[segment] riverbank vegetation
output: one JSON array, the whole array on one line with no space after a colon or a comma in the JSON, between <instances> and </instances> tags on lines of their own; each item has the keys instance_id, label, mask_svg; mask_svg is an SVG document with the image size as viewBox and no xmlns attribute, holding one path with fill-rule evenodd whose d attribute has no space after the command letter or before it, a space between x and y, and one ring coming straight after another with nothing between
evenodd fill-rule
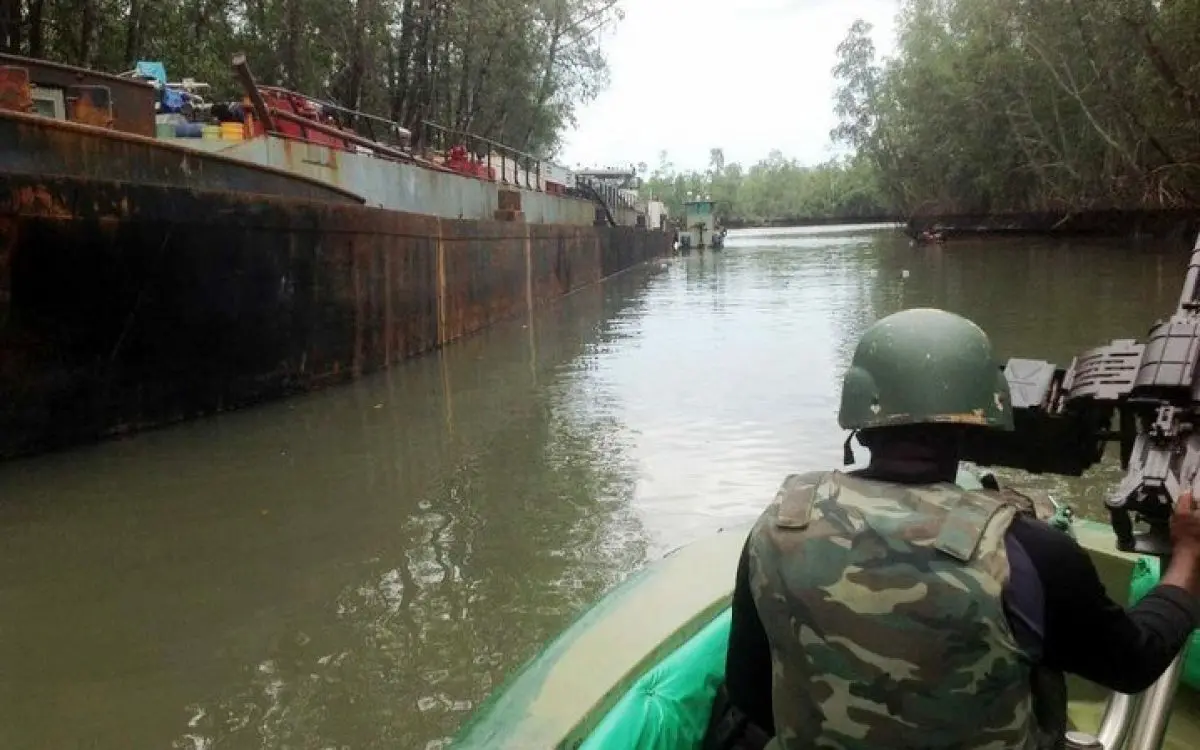
<instances>
[{"instance_id":1,"label":"riverbank vegetation","mask_svg":"<svg viewBox=\"0 0 1200 750\"><path fill-rule=\"evenodd\" d=\"M1200 0L1161 2L1118 0L1027 2L1023 0L904 0L898 19L895 53L886 59L878 56L869 24L857 21L837 48L834 141L850 148L854 156L807 169L775 155L748 169L716 162L705 172L677 174L661 167L650 175L649 184L672 205L691 192L724 201L726 215L735 221L823 216L852 218L866 214L917 215L1063 213L1112 210L1149 211L1196 207L1200 193Z\"/></svg>"},{"instance_id":2,"label":"riverbank vegetation","mask_svg":"<svg viewBox=\"0 0 1200 750\"><path fill-rule=\"evenodd\" d=\"M661 154L659 166L646 176L643 191L663 201L672 216L681 216L683 203L690 198L714 200L725 223L734 226L770 223L797 224L833 219L856 220L880 219L888 214L888 209L880 199L871 163L861 158L835 159L816 166L805 166L786 158L778 151L772 151L767 158L747 167L737 163L726 163L721 149L712 149L708 170L676 172L665 151ZM645 165L639 165L639 171L645 172Z\"/></svg>"},{"instance_id":3,"label":"riverbank vegetation","mask_svg":"<svg viewBox=\"0 0 1200 750\"><path fill-rule=\"evenodd\" d=\"M607 66L595 32L622 16L614 0L216 0L0 0L0 50L111 72L130 70L138 59L163 61L173 82L188 77L211 84L217 97L240 97L229 68L233 53L244 50L260 83L279 85L352 108L389 116L415 132L422 119L497 140L535 154L551 152L579 104L588 100L607 82Z\"/></svg>"},{"instance_id":4,"label":"riverbank vegetation","mask_svg":"<svg viewBox=\"0 0 1200 750\"><path fill-rule=\"evenodd\" d=\"M896 55L878 60L867 23L856 22L839 47L836 139L849 145L870 165L883 201L905 215L1053 211L1169 209L1196 205L1200 189L1200 0L1163 2L1103 0L1029 3L1017 0L905 0L899 17Z\"/></svg>"},{"instance_id":5,"label":"riverbank vegetation","mask_svg":"<svg viewBox=\"0 0 1200 750\"><path fill-rule=\"evenodd\" d=\"M730 220L749 222L920 215L1165 209L1196 206L1200 193L1200 0L1066 0L1054 3L1019 0L903 0L897 23L896 51L885 59L877 53L868 23L856 22L838 47L835 141L853 154L818 165L801 165L776 152L754 165L726 164L718 148L707 170L677 173L666 159L646 175L650 187L677 211L689 194L715 197ZM607 83L608 69L595 31L622 17L614 0L19 0L0 0L0 50L111 71L129 70L137 59L162 60L174 81L187 76L213 84L215 96L239 96L228 66L234 51L246 51L258 79L389 117L414 130L423 119L488 137L536 154L551 154L577 109Z\"/></svg>"}]
</instances>

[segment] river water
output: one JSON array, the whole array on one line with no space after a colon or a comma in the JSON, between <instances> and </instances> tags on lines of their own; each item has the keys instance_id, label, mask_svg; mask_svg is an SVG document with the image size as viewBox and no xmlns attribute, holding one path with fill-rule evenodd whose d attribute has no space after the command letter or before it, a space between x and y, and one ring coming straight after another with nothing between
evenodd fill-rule
<instances>
[{"instance_id":1,"label":"river water","mask_svg":"<svg viewBox=\"0 0 1200 750\"><path fill-rule=\"evenodd\" d=\"M0 748L21 749L439 748L494 686L608 588L670 548L756 516L789 471L840 466L843 436L836 423L838 381L861 331L875 319L904 307L939 306L970 316L990 333L1000 355L1068 361L1075 352L1119 337L1139 337L1176 303L1189 248L1125 242L971 241L915 249L895 229L872 227L731 232L726 251L636 269L539 312L353 385L109 443L0 466ZM1103 489L1118 473L1111 463L1078 480L1031 478L1096 518Z\"/></svg>"}]
</instances>

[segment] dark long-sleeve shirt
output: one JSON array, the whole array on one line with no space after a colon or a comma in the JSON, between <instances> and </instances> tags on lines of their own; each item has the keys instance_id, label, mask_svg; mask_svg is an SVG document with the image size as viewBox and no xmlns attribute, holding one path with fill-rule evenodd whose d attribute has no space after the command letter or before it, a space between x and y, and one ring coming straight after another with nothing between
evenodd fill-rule
<instances>
[{"instance_id":1,"label":"dark long-sleeve shirt","mask_svg":"<svg viewBox=\"0 0 1200 750\"><path fill-rule=\"evenodd\" d=\"M1010 581L1004 593L1004 604L1018 641L1026 651L1051 668L1080 676L1114 691L1133 694L1147 688L1167 667L1200 622L1200 601L1179 587L1159 585L1128 611L1108 596L1087 553L1067 534L1036 520L1020 517L1011 526L1005 539L1011 567ZM744 546L736 574L726 680L730 700L768 733L774 733L771 693L772 672L769 644L749 588L748 551Z\"/></svg>"}]
</instances>

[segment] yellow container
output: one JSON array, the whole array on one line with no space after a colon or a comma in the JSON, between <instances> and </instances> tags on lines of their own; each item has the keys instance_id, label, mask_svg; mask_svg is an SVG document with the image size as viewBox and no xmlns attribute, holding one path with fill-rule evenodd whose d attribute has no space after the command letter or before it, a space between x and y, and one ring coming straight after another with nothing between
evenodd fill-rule
<instances>
[{"instance_id":1,"label":"yellow container","mask_svg":"<svg viewBox=\"0 0 1200 750\"><path fill-rule=\"evenodd\" d=\"M202 137L205 139L221 139L222 135L222 128L218 125L205 125L202 129Z\"/></svg>"},{"instance_id":2,"label":"yellow container","mask_svg":"<svg viewBox=\"0 0 1200 750\"><path fill-rule=\"evenodd\" d=\"M244 140L244 127L243 123L237 122L227 122L220 125L222 139L229 140Z\"/></svg>"}]
</instances>

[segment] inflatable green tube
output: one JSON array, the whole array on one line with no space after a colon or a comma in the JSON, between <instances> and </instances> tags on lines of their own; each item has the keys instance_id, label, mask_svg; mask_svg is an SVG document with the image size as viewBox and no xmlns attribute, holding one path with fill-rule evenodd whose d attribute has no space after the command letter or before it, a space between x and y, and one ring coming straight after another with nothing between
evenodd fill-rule
<instances>
[{"instance_id":1,"label":"inflatable green tube","mask_svg":"<svg viewBox=\"0 0 1200 750\"><path fill-rule=\"evenodd\" d=\"M726 609L693 637L638 679L601 721L579 750L693 750L701 746L717 688L724 676L726 652L732 613ZM1142 557L1135 564L1130 583L1130 604L1136 603L1157 584L1160 576L1158 558ZM1191 689L1200 691L1200 630L1193 634L1181 680Z\"/></svg>"},{"instance_id":2,"label":"inflatable green tube","mask_svg":"<svg viewBox=\"0 0 1200 750\"><path fill-rule=\"evenodd\" d=\"M1136 561L1131 577L1130 590L1130 605L1134 604L1144 596L1160 581L1160 566L1158 558L1143 556ZM1193 632L1189 644L1187 656L1184 662L1181 683L1194 690L1200 690L1200 629Z\"/></svg>"},{"instance_id":3,"label":"inflatable green tube","mask_svg":"<svg viewBox=\"0 0 1200 750\"><path fill-rule=\"evenodd\" d=\"M724 678L726 655L732 612L727 609L699 632L637 680L582 744L579 750L695 750L703 741L711 709L719 684Z\"/></svg>"}]
</instances>

